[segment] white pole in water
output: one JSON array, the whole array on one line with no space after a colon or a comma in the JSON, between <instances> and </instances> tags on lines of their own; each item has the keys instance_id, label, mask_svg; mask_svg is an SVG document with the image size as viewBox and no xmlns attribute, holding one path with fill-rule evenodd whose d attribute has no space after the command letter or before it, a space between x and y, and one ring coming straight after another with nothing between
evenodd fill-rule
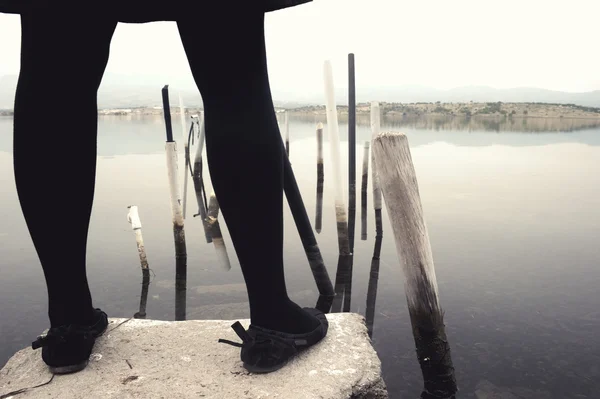
<instances>
[{"instance_id":1,"label":"white pole in water","mask_svg":"<svg viewBox=\"0 0 600 399\"><path fill-rule=\"evenodd\" d=\"M324 76L326 103L327 122L329 135L330 148L333 170L333 179L335 183L335 205L339 247L340 255L350 255L346 208L344 203L344 199L342 179L340 149L340 144L338 118L334 94L335 96L332 67L331 63L328 59L324 65Z\"/></svg>"},{"instance_id":2,"label":"white pole in water","mask_svg":"<svg viewBox=\"0 0 600 399\"><path fill-rule=\"evenodd\" d=\"M165 123L167 134L167 139L165 147L168 173L169 185L172 213L176 258L187 257L184 228L184 222L182 210L182 201L180 191L178 176L178 156L176 144L173 138L168 89L168 84L162 90Z\"/></svg>"},{"instance_id":3,"label":"white pole in water","mask_svg":"<svg viewBox=\"0 0 600 399\"><path fill-rule=\"evenodd\" d=\"M373 148L382 190L394 236L398 255L405 277L405 291L418 357L425 383L426 397L451 398L458 391L447 337L445 332L443 312L439 301L438 288L428 231L424 218L417 180L407 137L401 133L380 133L373 141Z\"/></svg>"},{"instance_id":4,"label":"white pole in water","mask_svg":"<svg viewBox=\"0 0 600 399\"><path fill-rule=\"evenodd\" d=\"M218 220L219 205L214 191L210 196L208 213L206 223L210 228L212 238L220 264L228 272L231 268L230 261L227 252L224 240L220 228Z\"/></svg>"},{"instance_id":5,"label":"white pole in water","mask_svg":"<svg viewBox=\"0 0 600 399\"><path fill-rule=\"evenodd\" d=\"M187 199L187 194L188 182L189 172L188 174L190 159L189 152L189 148L188 137L189 133L186 127L185 109L184 108L181 94L179 94L180 117L182 129L182 137L184 145L185 164L184 173L184 179L183 202L183 218L186 219Z\"/></svg>"},{"instance_id":6,"label":"white pole in water","mask_svg":"<svg viewBox=\"0 0 600 399\"><path fill-rule=\"evenodd\" d=\"M378 235L382 230L382 219L381 215L382 205L382 196L379 178L377 171L377 166L375 160L375 156L373 151L371 151L372 186L373 190L373 206L375 211L376 229ZM374 139L380 134L380 107L378 102L371 102L371 122L372 138Z\"/></svg>"},{"instance_id":7,"label":"white pole in water","mask_svg":"<svg viewBox=\"0 0 600 399\"><path fill-rule=\"evenodd\" d=\"M139 216L138 207L134 205L128 207L129 211L127 217L128 221L131 225L132 229L135 233L138 252L140 260L142 270L148 269L148 263L141 229L142 227L141 221Z\"/></svg>"}]
</instances>

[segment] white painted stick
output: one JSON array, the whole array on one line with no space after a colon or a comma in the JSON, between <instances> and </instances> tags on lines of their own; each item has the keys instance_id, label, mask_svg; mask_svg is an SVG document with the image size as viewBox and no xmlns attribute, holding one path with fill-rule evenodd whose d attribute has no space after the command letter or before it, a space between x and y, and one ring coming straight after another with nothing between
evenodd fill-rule
<instances>
[{"instance_id":1,"label":"white painted stick","mask_svg":"<svg viewBox=\"0 0 600 399\"><path fill-rule=\"evenodd\" d=\"M324 64L324 81L326 101L327 122L329 135L330 148L333 170L333 179L335 183L335 199L336 219L338 226L338 241L340 249L340 255L350 255L347 221L347 215L344 200L340 153L340 144L338 120L335 98L335 94L332 67L331 63L328 59Z\"/></svg>"},{"instance_id":2,"label":"white painted stick","mask_svg":"<svg viewBox=\"0 0 600 399\"><path fill-rule=\"evenodd\" d=\"M219 205L214 191L210 196L208 213L206 223L210 226L212 239L213 241L219 262L223 268L228 272L231 268L230 261L227 252L224 240L220 228L218 220Z\"/></svg>"},{"instance_id":3,"label":"white painted stick","mask_svg":"<svg viewBox=\"0 0 600 399\"><path fill-rule=\"evenodd\" d=\"M140 259L142 269L148 269L148 265L143 238L141 230L142 226L141 221L139 216L138 207L134 205L128 207L129 211L127 217L128 221L131 225L132 229L136 236L136 240L138 252Z\"/></svg>"},{"instance_id":4,"label":"white painted stick","mask_svg":"<svg viewBox=\"0 0 600 399\"><path fill-rule=\"evenodd\" d=\"M425 383L425 391L432 397L450 398L457 390L449 346L444 327L443 314L439 302L438 288L431 247L427 228L425 222L418 186L407 137L400 133L380 133L373 141L373 148L382 191L394 235L398 255L405 277L405 291L418 357Z\"/></svg>"},{"instance_id":5,"label":"white painted stick","mask_svg":"<svg viewBox=\"0 0 600 399\"><path fill-rule=\"evenodd\" d=\"M185 111L181 95L180 93L179 95L180 117L182 129L182 137L184 145L185 162L184 173L184 179L183 202L183 211L182 216L185 220L186 217L187 201L187 193L189 173L188 174L189 166L189 160L188 153L189 155L188 140L188 132L186 124Z\"/></svg>"}]
</instances>

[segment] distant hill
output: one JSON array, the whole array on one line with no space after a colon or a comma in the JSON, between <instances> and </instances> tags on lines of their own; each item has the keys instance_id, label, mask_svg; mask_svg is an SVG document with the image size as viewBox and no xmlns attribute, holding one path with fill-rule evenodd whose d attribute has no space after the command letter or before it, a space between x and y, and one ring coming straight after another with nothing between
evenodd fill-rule
<instances>
[{"instance_id":1,"label":"distant hill","mask_svg":"<svg viewBox=\"0 0 600 399\"><path fill-rule=\"evenodd\" d=\"M392 87L357 88L357 102L377 101L406 103L425 102L498 102L538 102L562 104L575 104L583 106L600 107L600 91L573 93L531 88L498 89L482 86L461 87L449 90L440 90L422 86L402 86ZM185 106L201 106L202 100L191 77L184 77L166 82L161 77L140 75L125 75L106 73L98 97L99 108L124 108L140 106L161 106L160 90L164 84L168 83L172 89L170 92L172 105L177 105L179 88L185 88L181 93ZM293 108L309 105L316 105L325 103L323 93L305 93L279 92L275 90L273 96L278 107ZM11 109L13 106L17 75L0 76L0 109ZM346 88L336 90L336 98L339 105L347 104Z\"/></svg>"}]
</instances>

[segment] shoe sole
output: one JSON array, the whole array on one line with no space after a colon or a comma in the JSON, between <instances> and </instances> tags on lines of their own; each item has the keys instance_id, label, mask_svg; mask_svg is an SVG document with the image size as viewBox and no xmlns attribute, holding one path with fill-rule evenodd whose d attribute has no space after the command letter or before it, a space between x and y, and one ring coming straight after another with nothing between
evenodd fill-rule
<instances>
[{"instance_id":1,"label":"shoe sole","mask_svg":"<svg viewBox=\"0 0 600 399\"><path fill-rule=\"evenodd\" d=\"M63 366L59 367L49 366L49 369L51 373L59 375L65 374L69 374L73 373L78 372L86 368L89 363L89 359L87 359L83 362L75 365ZM106 331L109 323L107 323L106 327L94 338L96 339L103 335Z\"/></svg>"}]
</instances>

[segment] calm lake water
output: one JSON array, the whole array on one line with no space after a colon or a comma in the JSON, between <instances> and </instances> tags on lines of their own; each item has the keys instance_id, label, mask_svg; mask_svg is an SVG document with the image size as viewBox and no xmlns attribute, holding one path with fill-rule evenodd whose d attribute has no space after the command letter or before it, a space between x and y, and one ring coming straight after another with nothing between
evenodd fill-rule
<instances>
[{"instance_id":1,"label":"calm lake water","mask_svg":"<svg viewBox=\"0 0 600 399\"><path fill-rule=\"evenodd\" d=\"M600 125L589 121L547 120L481 121L384 119L384 130L404 131L409 137L433 251L442 304L462 398L600 398L600 174ZM128 205L139 205L148 259L154 273L147 304L147 318L170 320L175 319L175 263L164 147L164 129L162 117L100 117L99 126L97 190L89 237L88 273L95 304L114 317L131 317L139 309L141 277L134 235L126 218ZM46 292L43 275L19 207L13 178L12 155L12 119L0 118L0 366L47 327ZM382 359L384 376L392 398L418 398L423 381L416 357L399 264L390 226L384 209L384 239L372 343ZM205 242L200 220L188 217L186 227L188 246L187 319L231 319L248 316L244 283L225 224L221 224L233 265L229 273L220 269L213 245ZM291 118L291 159L309 214L314 221L316 189L316 117ZM318 294L290 213L286 209L286 276L291 296L302 305L314 306ZM369 239L360 241L359 221L357 226L351 311L364 313L375 230L369 181ZM332 279L337 261L337 241L329 148L326 144L323 231L317 237ZM367 119L359 116L356 176L360 176L363 143L371 137ZM345 141L348 130L341 117L340 133ZM175 116L174 132L182 131ZM190 201L189 214L196 212Z\"/></svg>"}]
</instances>

